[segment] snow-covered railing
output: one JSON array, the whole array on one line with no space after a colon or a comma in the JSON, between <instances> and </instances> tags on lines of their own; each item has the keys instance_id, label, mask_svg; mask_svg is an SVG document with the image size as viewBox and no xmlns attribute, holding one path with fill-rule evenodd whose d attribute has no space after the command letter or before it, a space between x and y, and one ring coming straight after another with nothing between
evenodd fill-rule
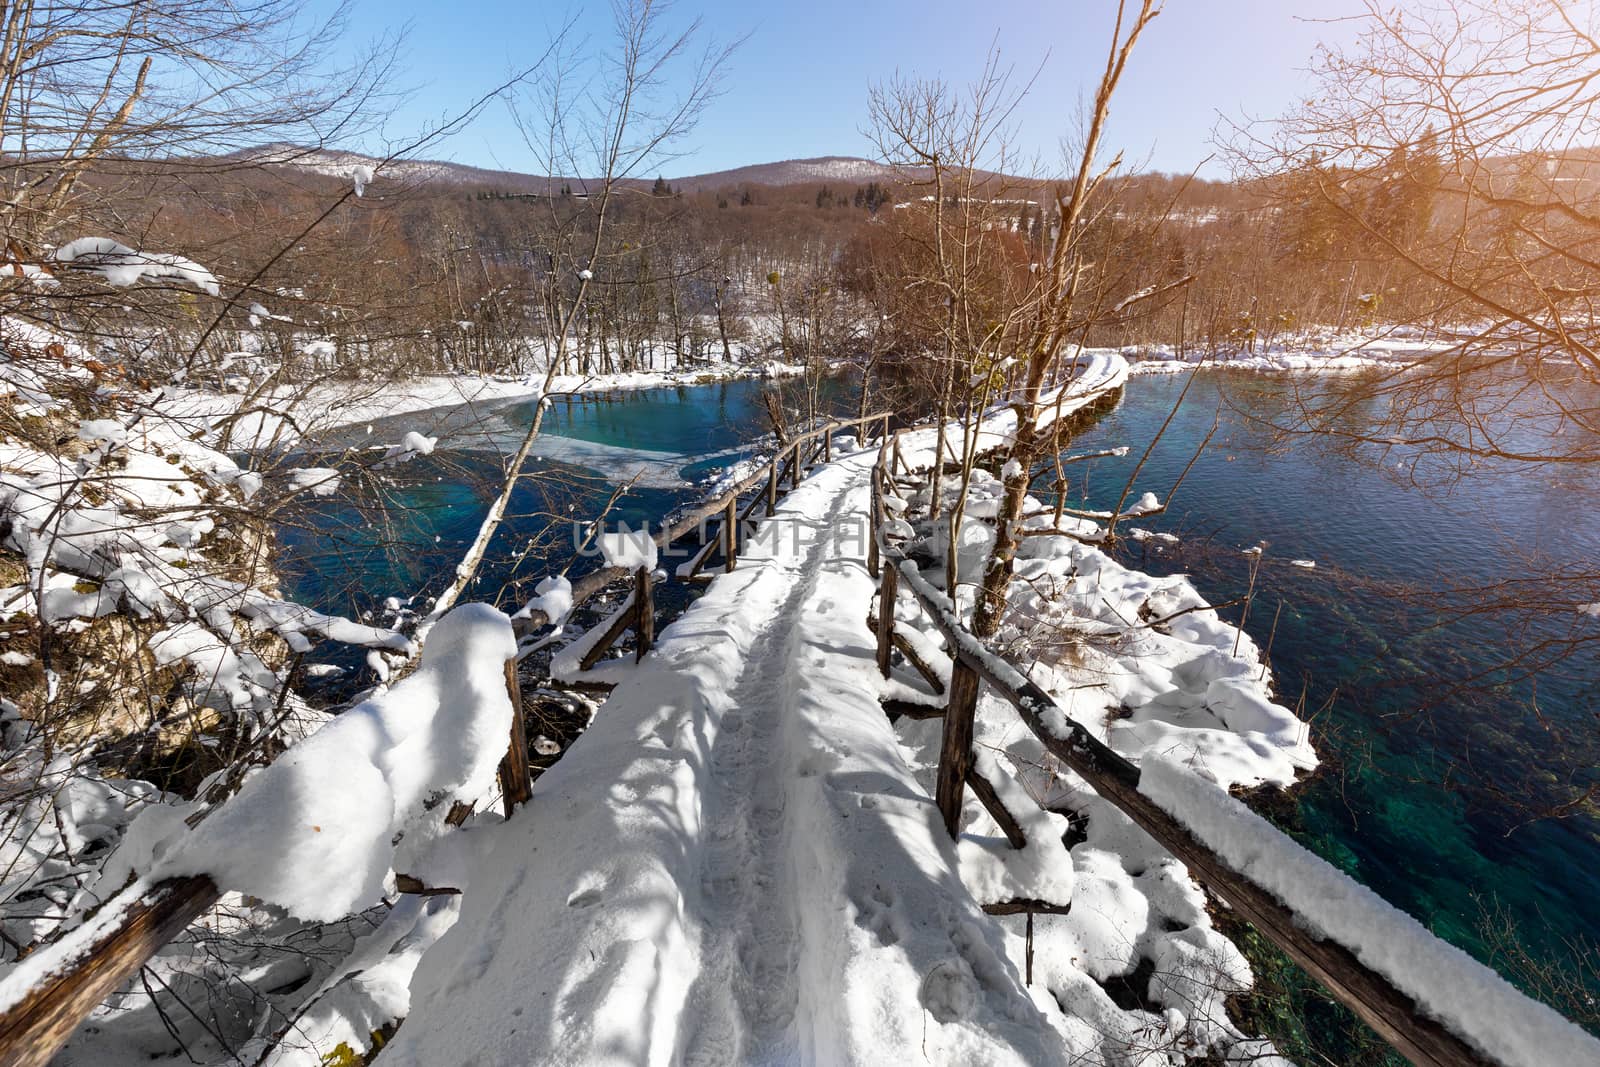
<instances>
[{"instance_id":1,"label":"snow-covered railing","mask_svg":"<svg viewBox=\"0 0 1600 1067\"><path fill-rule=\"evenodd\" d=\"M1544 1004L1527 997L1500 976L1306 849L1214 784L1167 760L1137 767L1076 721L1020 669L990 650L964 626L947 595L929 584L898 544L906 525L889 513L885 500L901 462L901 431L881 444L873 475L868 568L881 583L876 616L878 668L887 679L894 647L918 665L895 623L895 603L903 585L946 642L951 665L936 786L936 802L951 838L959 838L963 791L970 786L1015 848L1026 845L1019 824L974 767L973 727L981 684L1007 700L1048 752L1054 755L1184 864L1201 884L1251 923L1412 1063L1429 1067L1544 1067L1551 1064L1600 1063L1600 1041ZM1038 902L1019 902L1019 910L1033 909Z\"/></svg>"},{"instance_id":2,"label":"snow-covered railing","mask_svg":"<svg viewBox=\"0 0 1600 1067\"><path fill-rule=\"evenodd\" d=\"M702 548L676 572L684 580L698 580L714 549L720 549L724 572L735 568L740 542L740 529L764 503L767 517L773 514L785 479L792 490L811 466L832 461L835 435L852 430L859 437L875 426L879 440L887 438L891 412L878 412L853 419L833 421L791 438L774 453L764 469L736 483L660 528L652 537L657 548L666 549L676 541L698 531ZM627 565L611 565L589 572L570 584L570 601L562 604L567 613L587 602L611 584L632 577L635 589L627 602L606 621L604 630L584 646L580 669L587 670L631 628L638 637L636 658L644 656L653 640L654 613L652 568ZM529 638L539 627L560 622L543 607L531 606L516 614L514 622L519 639ZM708 520L715 520L720 527L714 540L706 537ZM740 498L756 488L757 492L740 512Z\"/></svg>"},{"instance_id":3,"label":"snow-covered railing","mask_svg":"<svg viewBox=\"0 0 1600 1067\"><path fill-rule=\"evenodd\" d=\"M185 819L182 807L158 806L131 826L117 870L132 878L125 887L114 872L103 875L116 891L82 925L21 959L0 983L0 1062L11 1067L44 1067L89 1013L230 890L263 899L300 918L332 922L381 896L391 870L399 892L455 892L428 884L429 870L440 865L433 846L442 833L461 824L498 781L507 817L531 795L526 737L515 670L515 639L509 618L487 605L468 603L445 615L431 632L416 670L388 689L342 714L246 778L237 796Z\"/></svg>"}]
</instances>

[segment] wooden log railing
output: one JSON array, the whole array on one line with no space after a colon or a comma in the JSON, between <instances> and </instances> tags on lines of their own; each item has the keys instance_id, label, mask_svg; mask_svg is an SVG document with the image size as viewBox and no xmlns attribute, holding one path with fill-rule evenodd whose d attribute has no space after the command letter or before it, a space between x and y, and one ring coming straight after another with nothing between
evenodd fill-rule
<instances>
[{"instance_id":1,"label":"wooden log railing","mask_svg":"<svg viewBox=\"0 0 1600 1067\"><path fill-rule=\"evenodd\" d=\"M1422 1067L1489 1067L1493 1062L1459 1035L1420 1010L1413 998L1355 956L1347 946L1312 934L1300 917L1251 877L1236 870L1162 807L1139 791L1140 769L1081 726L1021 670L988 651L958 619L948 599L922 579L916 565L889 536L884 497L901 462L900 433L882 443L872 483L870 544L881 562L880 601L877 610L878 665L887 678L894 628L883 621L893 619L899 590L905 588L920 610L945 639L953 668L937 778L937 804L951 838L958 837L963 791L970 784L991 813L1000 802L989 783L973 780L971 707L975 706L980 682L1005 699L1046 750L1062 762L1184 864L1204 888L1224 900L1411 1062ZM1023 838L1015 819L995 818L1015 847ZM1029 915L1045 909L1034 902L1013 909Z\"/></svg>"},{"instance_id":2,"label":"wooden log railing","mask_svg":"<svg viewBox=\"0 0 1600 1067\"><path fill-rule=\"evenodd\" d=\"M719 521L725 572L735 569L740 528L764 502L768 516L774 513L785 479L795 488L811 463L821 456L831 457L833 435L854 430L859 437L876 428L878 440L887 438L892 412L878 412L861 417L834 421L791 437L770 458L764 470L744 479L675 518L654 533L653 538L659 549L666 549L696 530L704 537L705 521ZM572 608L581 607L611 584L632 577L629 567L599 567L572 582ZM514 621L519 639L528 637L552 621L542 611L534 610ZM742 512L738 511L739 501L746 493L759 488ZM685 577L698 577L698 565Z\"/></svg>"}]
</instances>

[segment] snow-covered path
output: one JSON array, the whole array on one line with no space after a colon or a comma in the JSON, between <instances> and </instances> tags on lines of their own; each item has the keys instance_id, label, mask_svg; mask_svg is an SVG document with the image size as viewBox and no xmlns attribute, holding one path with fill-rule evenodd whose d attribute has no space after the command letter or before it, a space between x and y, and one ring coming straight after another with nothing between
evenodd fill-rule
<instances>
[{"instance_id":1,"label":"snow-covered path","mask_svg":"<svg viewBox=\"0 0 1600 1067\"><path fill-rule=\"evenodd\" d=\"M1062 1059L1060 1038L1004 952L1003 933L961 885L954 850L880 708L867 616L874 587L864 562L871 453L824 468L791 495L731 572L663 633L655 652L620 683L581 740L538 783L528 809L510 823L464 836L478 852L458 923L426 956L413 984L411 1014L381 1059L390 1064L885 1063L908 1057L948 1063L1053 1063Z\"/></svg>"}]
</instances>

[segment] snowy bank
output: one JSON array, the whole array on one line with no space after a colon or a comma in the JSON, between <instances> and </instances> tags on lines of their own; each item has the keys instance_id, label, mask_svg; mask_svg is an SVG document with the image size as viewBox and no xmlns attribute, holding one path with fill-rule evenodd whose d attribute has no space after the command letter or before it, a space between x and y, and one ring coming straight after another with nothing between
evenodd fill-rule
<instances>
[{"instance_id":1,"label":"snowy bank","mask_svg":"<svg viewBox=\"0 0 1600 1067\"><path fill-rule=\"evenodd\" d=\"M1459 342L1415 336L1410 331L1388 330L1309 334L1251 348L1229 348L1216 351L1195 349L1180 352L1167 345L1146 345L1124 351L1133 376L1185 373L1199 364L1211 369L1257 372L1344 373L1384 368L1396 369L1458 346Z\"/></svg>"}]
</instances>

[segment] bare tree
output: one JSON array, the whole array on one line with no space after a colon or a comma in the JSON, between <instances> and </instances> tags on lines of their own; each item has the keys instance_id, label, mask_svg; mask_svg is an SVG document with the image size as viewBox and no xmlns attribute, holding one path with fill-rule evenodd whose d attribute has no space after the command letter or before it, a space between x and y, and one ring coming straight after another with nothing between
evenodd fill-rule
<instances>
[{"instance_id":1,"label":"bare tree","mask_svg":"<svg viewBox=\"0 0 1600 1067\"><path fill-rule=\"evenodd\" d=\"M697 18L681 31L669 31L664 24L670 6L660 0L620 0L614 7L614 52L598 58L565 51L515 113L527 143L553 180L570 173L584 193L578 209L560 207L561 198L551 198L553 227L558 238L547 251L552 286L550 336L544 356L546 392L565 363L575 327L585 311L597 272L606 269L607 223L616 200L631 182L670 155L674 145L690 132L718 91L720 75L735 46L708 44L696 52L703 25ZM545 407L541 405L518 449L507 463L505 481L450 583L434 603L434 619L450 608L474 577L499 526L541 427ZM569 272L576 284L569 292L561 283ZM599 176L589 181L581 177L586 171ZM595 75L592 85L582 74Z\"/></svg>"},{"instance_id":2,"label":"bare tree","mask_svg":"<svg viewBox=\"0 0 1600 1067\"><path fill-rule=\"evenodd\" d=\"M1098 161L1114 94L1139 37L1162 10L1156 0L1142 0L1134 11L1120 1L1105 64L1090 107L1073 181L1056 194L1053 244L1041 268L1029 325L1021 346L1021 366L1014 405L1018 419L1012 455L1015 463L1005 481L1005 493L996 523L996 543L985 570L973 621L974 631L987 637L997 631L1006 606L1032 467L1051 446L1049 388L1063 369L1063 356L1071 350L1068 343L1107 310L1100 299L1086 299L1084 281L1096 266L1087 257L1083 238L1092 196L1108 174L1120 164L1120 154L1102 168Z\"/></svg>"},{"instance_id":3,"label":"bare tree","mask_svg":"<svg viewBox=\"0 0 1600 1067\"><path fill-rule=\"evenodd\" d=\"M250 0L244 4L193 0L168 0L131 4L108 0L74 0L64 3L21 0L0 10L0 141L6 153L0 168L0 217L10 238L26 243L54 232L65 214L83 210L94 194L84 183L92 172L100 185L139 175L144 164L188 159L191 166L227 167L242 160L195 161L275 140L317 145L358 137L369 130L393 57L394 41L387 41L344 68L330 63L331 48L347 22L342 4L324 19L308 21L298 0Z\"/></svg>"},{"instance_id":4,"label":"bare tree","mask_svg":"<svg viewBox=\"0 0 1600 1067\"><path fill-rule=\"evenodd\" d=\"M1600 461L1600 410L1593 387L1600 379L1599 285L1600 225L1600 52L1595 11L1555 0L1453 0L1406 12L1367 2L1358 39L1349 49L1326 48L1315 59L1316 87L1306 104L1280 121L1230 131L1236 171L1272 192L1297 223L1298 243L1324 246L1337 263L1342 242L1349 275L1373 287L1356 298L1379 321L1428 331L1452 343L1426 355L1417 366L1373 379L1339 395L1304 400L1290 429L1321 434L1355 444L1416 449L1458 472L1483 459L1564 464Z\"/></svg>"}]
</instances>

